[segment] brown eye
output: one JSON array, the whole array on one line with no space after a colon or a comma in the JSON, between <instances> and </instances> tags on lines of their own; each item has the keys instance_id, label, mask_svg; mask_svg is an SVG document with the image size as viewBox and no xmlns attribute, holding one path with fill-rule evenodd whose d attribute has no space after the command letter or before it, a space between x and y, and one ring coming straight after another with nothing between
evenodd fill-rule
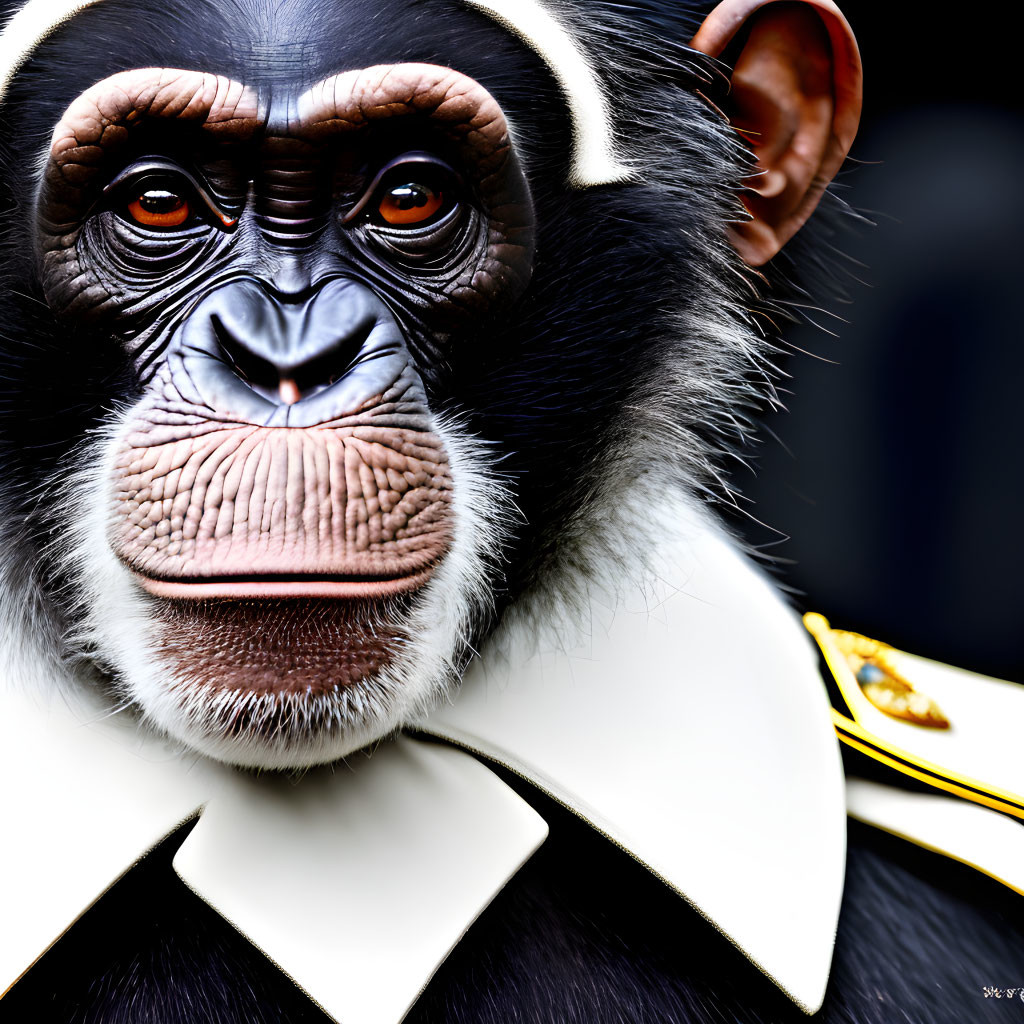
<instances>
[{"instance_id":1,"label":"brown eye","mask_svg":"<svg viewBox=\"0 0 1024 1024\"><path fill-rule=\"evenodd\" d=\"M135 221L143 226L161 228L179 227L189 219L191 212L190 203L183 197L166 189L154 188L148 190L128 204L128 212Z\"/></svg>"},{"instance_id":2,"label":"brown eye","mask_svg":"<svg viewBox=\"0 0 1024 1024\"><path fill-rule=\"evenodd\" d=\"M426 223L435 216L444 204L444 195L442 191L421 183L410 182L389 188L381 198L378 208L379 215L386 224L394 226L412 226Z\"/></svg>"}]
</instances>

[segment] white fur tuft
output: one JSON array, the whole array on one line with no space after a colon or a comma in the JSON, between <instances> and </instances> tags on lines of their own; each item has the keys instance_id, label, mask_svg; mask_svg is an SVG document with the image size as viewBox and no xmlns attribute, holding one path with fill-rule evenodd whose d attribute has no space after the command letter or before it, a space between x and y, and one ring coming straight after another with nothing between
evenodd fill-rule
<instances>
[{"instance_id":1,"label":"white fur tuft","mask_svg":"<svg viewBox=\"0 0 1024 1024\"><path fill-rule=\"evenodd\" d=\"M547 65L563 90L574 131L574 150L571 175L571 183L582 188L625 181L634 177L634 173L616 154L614 123L601 82L588 56L561 19L552 12L551 5L534 0L463 0L469 5L483 10L529 45Z\"/></svg>"}]
</instances>

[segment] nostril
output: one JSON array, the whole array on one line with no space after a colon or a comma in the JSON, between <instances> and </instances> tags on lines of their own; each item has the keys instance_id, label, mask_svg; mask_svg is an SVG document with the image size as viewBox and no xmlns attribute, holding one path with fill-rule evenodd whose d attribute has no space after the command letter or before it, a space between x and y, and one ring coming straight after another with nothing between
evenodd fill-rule
<instances>
[{"instance_id":1,"label":"nostril","mask_svg":"<svg viewBox=\"0 0 1024 1024\"><path fill-rule=\"evenodd\" d=\"M300 397L305 398L329 387L344 375L356 363L370 331L356 333L337 341L333 347L289 369L287 377L293 383Z\"/></svg>"},{"instance_id":2,"label":"nostril","mask_svg":"<svg viewBox=\"0 0 1024 1024\"><path fill-rule=\"evenodd\" d=\"M276 393L281 376L276 365L258 354L237 339L225 325L219 316L215 314L210 318L222 357L240 379L262 393L268 389Z\"/></svg>"},{"instance_id":3,"label":"nostril","mask_svg":"<svg viewBox=\"0 0 1024 1024\"><path fill-rule=\"evenodd\" d=\"M275 361L262 356L241 340L227 327L219 316L214 314L211 319L215 337L223 360L241 381L262 397L283 405L293 405L328 388L348 372L357 361L372 329L372 323L367 323L347 336L330 343L315 355L297 363L292 360Z\"/></svg>"}]
</instances>

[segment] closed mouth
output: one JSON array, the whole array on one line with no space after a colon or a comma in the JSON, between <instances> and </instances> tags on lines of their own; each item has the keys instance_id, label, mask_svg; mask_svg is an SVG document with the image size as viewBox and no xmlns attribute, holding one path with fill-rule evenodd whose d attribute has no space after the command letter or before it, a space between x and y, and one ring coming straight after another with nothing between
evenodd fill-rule
<instances>
[{"instance_id":1,"label":"closed mouth","mask_svg":"<svg viewBox=\"0 0 1024 1024\"><path fill-rule=\"evenodd\" d=\"M148 576L133 570L136 579L147 592L157 597L181 600L305 598L363 599L382 599L414 591L424 585L432 574L432 566L410 574L394 577L318 575L314 574L192 577L171 579Z\"/></svg>"}]
</instances>

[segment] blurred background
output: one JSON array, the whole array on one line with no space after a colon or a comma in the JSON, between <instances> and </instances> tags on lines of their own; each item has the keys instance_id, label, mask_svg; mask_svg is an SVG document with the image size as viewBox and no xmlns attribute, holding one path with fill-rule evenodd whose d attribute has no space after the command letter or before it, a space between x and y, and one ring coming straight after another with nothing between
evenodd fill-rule
<instances>
[{"instance_id":1,"label":"blurred background","mask_svg":"<svg viewBox=\"0 0 1024 1024\"><path fill-rule=\"evenodd\" d=\"M985 8L984 19L963 11L958 29L934 7L839 0L859 38L866 72L865 118L852 154L859 162L841 176L845 198L876 222L842 239L841 249L863 266L852 268L866 284L851 287L852 305L830 307L850 322L809 314L838 338L808 324L786 333L799 350L785 360L788 411L764 418L756 478L741 472L735 480L761 524L742 516L736 523L751 542L781 561L774 571L793 589L800 609L820 610L838 627L855 629L918 654L1024 683L1024 544L1021 511L1024 500L1024 349L1021 323L1024 280L1024 116L1010 4Z\"/></svg>"}]
</instances>

